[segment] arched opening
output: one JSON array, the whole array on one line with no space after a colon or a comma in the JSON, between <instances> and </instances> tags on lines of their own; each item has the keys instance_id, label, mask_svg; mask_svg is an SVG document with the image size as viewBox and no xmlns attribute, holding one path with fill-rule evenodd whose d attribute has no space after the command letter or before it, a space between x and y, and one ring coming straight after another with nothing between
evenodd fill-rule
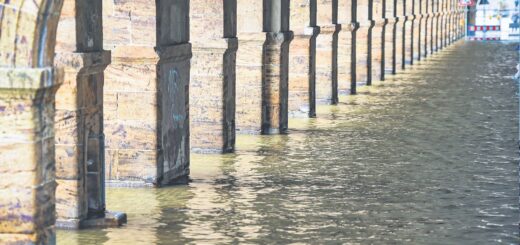
<instances>
[{"instance_id":1,"label":"arched opening","mask_svg":"<svg viewBox=\"0 0 520 245\"><path fill-rule=\"evenodd\" d=\"M37 0L33 1L6 1L0 4L0 123L0 172L4 178L0 182L0 240L1 244L55 244L54 224L55 220L55 168L54 135L55 93L61 82L62 76L61 72L53 66L56 29L63 1L53 0Z\"/></svg>"}]
</instances>

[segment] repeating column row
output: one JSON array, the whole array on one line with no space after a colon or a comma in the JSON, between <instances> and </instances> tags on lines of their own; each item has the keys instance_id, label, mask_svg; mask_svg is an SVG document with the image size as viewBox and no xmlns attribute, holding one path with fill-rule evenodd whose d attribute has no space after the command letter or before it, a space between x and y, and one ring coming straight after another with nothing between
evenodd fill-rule
<instances>
[{"instance_id":1,"label":"repeating column row","mask_svg":"<svg viewBox=\"0 0 520 245\"><path fill-rule=\"evenodd\" d=\"M393 74L464 36L463 12L455 0L273 0L255 1L247 0L109 1L67 1L62 10L62 2L58 0L4 2L1 9L8 9L1 21L0 50L0 119L2 127L0 134L0 173L12 176L0 183L0 213L0 242L27 241L35 243L52 243L54 238L55 210L58 214L59 225L73 228L88 226L92 220L108 222L104 194L105 184L132 186L158 186L188 182L190 151L220 153L235 151L235 134L275 134L287 132L289 116L314 117L318 103L336 104L340 94L355 94L357 86L384 79L386 73ZM56 32L58 36L56 65L66 69L61 89L62 70L53 68ZM124 221L124 216L112 218L116 225Z\"/></svg>"}]
</instances>

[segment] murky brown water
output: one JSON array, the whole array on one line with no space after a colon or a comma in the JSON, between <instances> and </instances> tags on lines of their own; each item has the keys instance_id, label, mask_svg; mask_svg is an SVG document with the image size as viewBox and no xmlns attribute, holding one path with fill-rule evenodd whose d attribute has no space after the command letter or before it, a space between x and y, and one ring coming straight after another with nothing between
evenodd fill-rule
<instances>
[{"instance_id":1,"label":"murky brown water","mask_svg":"<svg viewBox=\"0 0 520 245\"><path fill-rule=\"evenodd\" d=\"M128 225L115 229L58 232L58 244L131 244L242 243L279 244L297 242L306 243L401 244L518 244L519 192L518 182L516 82L508 77L514 73L517 58L514 45L460 42L401 74L362 90L359 95L345 98L340 106L321 106L316 120L296 119L291 121L291 133L284 136L239 136L237 154L222 156L193 156L191 185L159 189L108 189L108 209L128 212Z\"/></svg>"}]
</instances>

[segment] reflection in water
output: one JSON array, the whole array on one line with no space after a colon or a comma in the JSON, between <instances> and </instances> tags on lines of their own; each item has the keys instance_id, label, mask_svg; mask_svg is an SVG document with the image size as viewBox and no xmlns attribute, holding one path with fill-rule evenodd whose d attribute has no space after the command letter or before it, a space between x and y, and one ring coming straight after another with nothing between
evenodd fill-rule
<instances>
[{"instance_id":1,"label":"reflection in water","mask_svg":"<svg viewBox=\"0 0 520 245\"><path fill-rule=\"evenodd\" d=\"M388 80L359 90L359 95L344 97L340 106L320 106L317 119L291 119L289 135L275 136L239 136L237 153L223 156L192 156L192 183L188 186L180 186L161 189L108 189L108 209L126 211L129 216L128 225L115 229L58 232L59 244L175 244L198 243L325 243L335 241L368 244L468 244L517 243L518 195L516 144L517 116L516 83L507 76L515 72L516 53L512 45L493 43L465 43L461 42L395 76L390 76Z\"/></svg>"}]
</instances>

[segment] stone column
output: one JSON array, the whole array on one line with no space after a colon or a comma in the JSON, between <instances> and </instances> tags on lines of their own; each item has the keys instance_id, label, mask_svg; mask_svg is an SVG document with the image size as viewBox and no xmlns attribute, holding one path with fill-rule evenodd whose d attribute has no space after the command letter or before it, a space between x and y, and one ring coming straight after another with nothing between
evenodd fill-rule
<instances>
[{"instance_id":1,"label":"stone column","mask_svg":"<svg viewBox=\"0 0 520 245\"><path fill-rule=\"evenodd\" d=\"M337 24L337 0L321 0L317 2L317 24L320 28L320 33L317 38L316 59L316 97L317 103L328 104L335 104L338 102L337 95L338 97L337 76L337 60L338 34L341 29L341 25Z\"/></svg>"},{"instance_id":2,"label":"stone column","mask_svg":"<svg viewBox=\"0 0 520 245\"><path fill-rule=\"evenodd\" d=\"M445 7L445 1L447 0L439 0L439 10L438 8L439 14L439 25L438 30L439 28L438 41L438 49L443 49L445 45L446 18Z\"/></svg>"},{"instance_id":3,"label":"stone column","mask_svg":"<svg viewBox=\"0 0 520 245\"><path fill-rule=\"evenodd\" d=\"M384 65L386 74L396 74L396 69L395 67L396 63L396 55L397 41L396 37L399 20L396 14L396 8L397 0L385 0L386 9L385 16L387 23L385 30L385 54Z\"/></svg>"},{"instance_id":4,"label":"stone column","mask_svg":"<svg viewBox=\"0 0 520 245\"><path fill-rule=\"evenodd\" d=\"M320 31L316 23L317 4L315 0L292 0L290 3L290 28L294 33L294 38L290 45L289 58L289 115L293 117L316 117L316 38Z\"/></svg>"},{"instance_id":5,"label":"stone column","mask_svg":"<svg viewBox=\"0 0 520 245\"><path fill-rule=\"evenodd\" d=\"M431 3L430 5L431 0L421 0L422 2L422 10L421 10L423 17L423 27L422 37L423 41L421 51L421 56L426 58L429 54L429 50L431 45L431 19Z\"/></svg>"},{"instance_id":6,"label":"stone column","mask_svg":"<svg viewBox=\"0 0 520 245\"><path fill-rule=\"evenodd\" d=\"M239 42L239 47L237 53L236 76L236 121L237 133L256 134L260 134L261 130L262 106L262 64L263 46L266 37L263 31L263 2L259 0L255 1L245 0L237 0L237 35Z\"/></svg>"},{"instance_id":7,"label":"stone column","mask_svg":"<svg viewBox=\"0 0 520 245\"><path fill-rule=\"evenodd\" d=\"M356 7L357 15L357 20L359 24L359 28L356 33L356 80L357 84L365 84L370 85L372 77L371 74L372 36L372 28L374 24L372 18L372 4L373 0L357 0L357 9Z\"/></svg>"},{"instance_id":8,"label":"stone column","mask_svg":"<svg viewBox=\"0 0 520 245\"><path fill-rule=\"evenodd\" d=\"M151 185L158 186L177 183L186 183L189 172L189 90L191 47L189 43L189 0L172 1L159 0L157 1L105 1L103 7L105 22L104 31L106 35L104 47L112 51L112 63L106 68L106 83L104 93L104 108L106 143L106 179L113 185Z\"/></svg>"},{"instance_id":9,"label":"stone column","mask_svg":"<svg viewBox=\"0 0 520 245\"><path fill-rule=\"evenodd\" d=\"M190 121L191 129L191 151L202 153L226 153L234 151L235 143L235 87L236 53L238 46L238 41L236 37L236 0L191 0L190 5L190 21L191 25L190 34L193 50L190 87L190 104L191 116Z\"/></svg>"},{"instance_id":10,"label":"stone column","mask_svg":"<svg viewBox=\"0 0 520 245\"><path fill-rule=\"evenodd\" d=\"M431 52L432 54L436 52L437 52L439 43L438 41L439 33L439 15L440 17L439 8L439 0L432 0L432 39Z\"/></svg>"},{"instance_id":11,"label":"stone column","mask_svg":"<svg viewBox=\"0 0 520 245\"><path fill-rule=\"evenodd\" d=\"M351 70L352 66L351 63L352 55L355 50L352 50L353 45L355 45L355 39L353 40L352 38L356 29L356 23L351 12L355 11L355 5L352 5L352 0L338 0L338 23L342 25L342 31L339 32L338 37L338 93L345 95L351 93L351 87L355 85L355 81L352 83L351 74Z\"/></svg>"},{"instance_id":12,"label":"stone column","mask_svg":"<svg viewBox=\"0 0 520 245\"><path fill-rule=\"evenodd\" d=\"M407 65L411 65L413 64L415 40L416 25L415 20L414 9L416 0L403 0L405 5L405 11L404 9L405 17L405 29L404 42L405 42L404 46L404 50L403 69Z\"/></svg>"},{"instance_id":13,"label":"stone column","mask_svg":"<svg viewBox=\"0 0 520 245\"><path fill-rule=\"evenodd\" d=\"M266 40L264 44L263 56L262 89L262 134L272 134L285 133L288 127L288 80L289 46L294 34L289 29L290 9L290 0L264 0L263 19L264 30L266 33Z\"/></svg>"},{"instance_id":14,"label":"stone column","mask_svg":"<svg viewBox=\"0 0 520 245\"><path fill-rule=\"evenodd\" d=\"M385 59L384 55L385 39L385 28L386 23L385 16L385 8L384 0L373 0L372 7L372 19L373 25L371 33L371 74L372 80L384 80L384 64L383 60Z\"/></svg>"},{"instance_id":15,"label":"stone column","mask_svg":"<svg viewBox=\"0 0 520 245\"><path fill-rule=\"evenodd\" d=\"M351 28L350 26L351 32L351 39L350 73L350 93L354 95L357 93L357 66L358 68L357 59L357 54L358 50L357 45L357 33L360 27L360 22L359 24L357 15L358 11L358 0L351 0Z\"/></svg>"},{"instance_id":16,"label":"stone column","mask_svg":"<svg viewBox=\"0 0 520 245\"><path fill-rule=\"evenodd\" d=\"M423 14L423 3L427 0L414 0L414 16L415 20L414 27L414 41L413 60L421 60L421 54L423 47L424 42L424 38L422 38L424 35L425 22Z\"/></svg>"},{"instance_id":17,"label":"stone column","mask_svg":"<svg viewBox=\"0 0 520 245\"><path fill-rule=\"evenodd\" d=\"M466 20L466 16L465 12L467 11L466 9L461 7L460 19L462 19L461 24L460 30L461 32L461 37L465 37L466 35L466 26L469 24L467 18Z\"/></svg>"},{"instance_id":18,"label":"stone column","mask_svg":"<svg viewBox=\"0 0 520 245\"><path fill-rule=\"evenodd\" d=\"M0 176L4 177L0 181L0 244L56 244L55 229L55 154L54 133L55 93L61 82L63 72L53 68L55 37L57 25L62 5L62 1L42 0L33 1L7 1L2 4L3 14L0 24L1 33L0 40L0 126ZM41 35L45 30L47 35Z\"/></svg>"},{"instance_id":19,"label":"stone column","mask_svg":"<svg viewBox=\"0 0 520 245\"><path fill-rule=\"evenodd\" d=\"M86 1L65 1L58 28L55 65L64 68L65 72L64 83L57 92L55 121L56 125L56 176L58 185L56 195L57 227L71 229L85 228L91 226L117 226L127 221L124 213L107 213L105 209L104 156L103 107L104 70L110 62L110 52L103 50L102 16L102 0Z\"/></svg>"},{"instance_id":20,"label":"stone column","mask_svg":"<svg viewBox=\"0 0 520 245\"><path fill-rule=\"evenodd\" d=\"M446 32L446 46L450 45L451 43L451 36L452 18L452 14L451 1L453 0L447 0L446 3L446 27L447 31Z\"/></svg>"}]
</instances>

